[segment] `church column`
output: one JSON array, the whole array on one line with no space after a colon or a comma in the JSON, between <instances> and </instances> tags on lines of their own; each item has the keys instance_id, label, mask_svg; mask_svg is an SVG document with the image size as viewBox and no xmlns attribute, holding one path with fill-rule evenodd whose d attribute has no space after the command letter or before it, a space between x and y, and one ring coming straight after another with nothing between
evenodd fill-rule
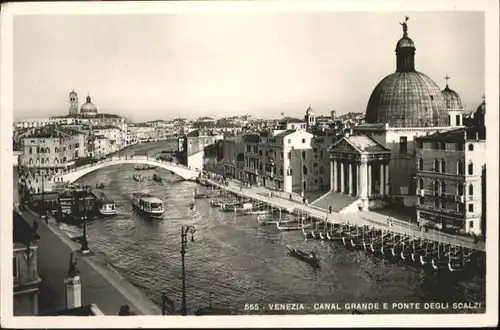
<instances>
[{"instance_id":1,"label":"church column","mask_svg":"<svg viewBox=\"0 0 500 330\"><path fill-rule=\"evenodd\" d=\"M385 194L384 189L385 185L384 172L384 165L382 162L380 165L380 193L383 197Z\"/></svg>"},{"instance_id":2,"label":"church column","mask_svg":"<svg viewBox=\"0 0 500 330\"><path fill-rule=\"evenodd\" d=\"M388 195L389 195L390 190L389 183L389 163L388 163L386 164L385 165L385 173L384 177L385 183L385 194Z\"/></svg>"},{"instance_id":3,"label":"church column","mask_svg":"<svg viewBox=\"0 0 500 330\"><path fill-rule=\"evenodd\" d=\"M359 164L360 173L359 177L360 179L359 187L360 185L360 190L358 194L360 198L366 198L367 194L367 165L366 161L362 160L360 166Z\"/></svg>"},{"instance_id":4,"label":"church column","mask_svg":"<svg viewBox=\"0 0 500 330\"><path fill-rule=\"evenodd\" d=\"M367 196L370 197L372 196L372 164L368 163L368 179L367 186L368 190L367 192Z\"/></svg>"},{"instance_id":5,"label":"church column","mask_svg":"<svg viewBox=\"0 0 500 330\"><path fill-rule=\"evenodd\" d=\"M353 185L353 164L350 162L349 161L348 168L348 181L349 185L348 192L349 195L353 195L353 190L354 192Z\"/></svg>"},{"instance_id":6,"label":"church column","mask_svg":"<svg viewBox=\"0 0 500 330\"><path fill-rule=\"evenodd\" d=\"M345 192L344 175L344 160L341 160L340 163L340 192L343 193Z\"/></svg>"},{"instance_id":7,"label":"church column","mask_svg":"<svg viewBox=\"0 0 500 330\"><path fill-rule=\"evenodd\" d=\"M360 168L360 164L357 160L356 165L356 185L357 187L356 192L356 196L358 196L358 198L361 194L361 181Z\"/></svg>"},{"instance_id":8,"label":"church column","mask_svg":"<svg viewBox=\"0 0 500 330\"><path fill-rule=\"evenodd\" d=\"M336 160L332 160L331 162L330 183L330 190L336 191L337 189L337 181L336 183L337 165Z\"/></svg>"}]
</instances>

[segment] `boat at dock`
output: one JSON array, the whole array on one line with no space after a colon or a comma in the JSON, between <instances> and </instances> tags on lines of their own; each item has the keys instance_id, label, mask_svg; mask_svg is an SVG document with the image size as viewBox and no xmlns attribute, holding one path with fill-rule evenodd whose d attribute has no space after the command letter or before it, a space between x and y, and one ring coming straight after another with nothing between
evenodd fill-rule
<instances>
[{"instance_id":1,"label":"boat at dock","mask_svg":"<svg viewBox=\"0 0 500 330\"><path fill-rule=\"evenodd\" d=\"M116 206L113 200L108 197L104 192L97 190L92 190L91 194L95 197L95 207L97 211L98 214L102 216L113 216L117 214L117 211Z\"/></svg>"},{"instance_id":2,"label":"boat at dock","mask_svg":"<svg viewBox=\"0 0 500 330\"><path fill-rule=\"evenodd\" d=\"M163 218L164 210L164 204L162 200L150 194L146 193L132 193L132 204L135 209L140 212L150 217L159 219Z\"/></svg>"},{"instance_id":3,"label":"boat at dock","mask_svg":"<svg viewBox=\"0 0 500 330\"><path fill-rule=\"evenodd\" d=\"M287 245L287 247L291 255L297 258L306 262L312 266L316 268L320 268L320 259L316 256L314 252L311 252L307 253L295 248L293 248Z\"/></svg>"},{"instance_id":4,"label":"boat at dock","mask_svg":"<svg viewBox=\"0 0 500 330\"><path fill-rule=\"evenodd\" d=\"M143 182L144 180L144 179L141 175L137 174L134 174L133 177L134 180L139 182Z\"/></svg>"},{"instance_id":5,"label":"boat at dock","mask_svg":"<svg viewBox=\"0 0 500 330\"><path fill-rule=\"evenodd\" d=\"M294 231L303 229L303 227L300 223L296 221L292 222L282 221L278 221L276 224L278 230L283 231Z\"/></svg>"},{"instance_id":6,"label":"boat at dock","mask_svg":"<svg viewBox=\"0 0 500 330\"><path fill-rule=\"evenodd\" d=\"M162 179L159 175L155 174L153 176L153 180L157 182L162 182Z\"/></svg>"},{"instance_id":7,"label":"boat at dock","mask_svg":"<svg viewBox=\"0 0 500 330\"><path fill-rule=\"evenodd\" d=\"M269 225L278 224L280 220L280 219L275 216L272 214L264 214L262 215L258 215L257 219L259 224L262 225Z\"/></svg>"}]
</instances>

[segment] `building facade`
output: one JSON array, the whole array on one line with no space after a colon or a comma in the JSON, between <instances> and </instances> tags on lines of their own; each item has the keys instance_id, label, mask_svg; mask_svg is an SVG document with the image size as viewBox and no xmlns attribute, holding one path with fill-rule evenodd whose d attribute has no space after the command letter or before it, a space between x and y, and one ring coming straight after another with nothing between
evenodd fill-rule
<instances>
[{"instance_id":1,"label":"building facade","mask_svg":"<svg viewBox=\"0 0 500 330\"><path fill-rule=\"evenodd\" d=\"M38 274L37 260L38 242L40 238L33 227L29 226L21 216L21 215L14 211L13 216L13 289L14 293L13 300L13 308L14 316L37 316L39 308L38 306L39 288L41 280Z\"/></svg>"},{"instance_id":2,"label":"building facade","mask_svg":"<svg viewBox=\"0 0 500 330\"><path fill-rule=\"evenodd\" d=\"M479 235L483 233L482 226L484 195L482 188L487 155L485 139L475 127L462 128L442 133L431 134L417 139L416 177L417 181L417 220L422 223L430 224L444 230L449 230Z\"/></svg>"}]
</instances>

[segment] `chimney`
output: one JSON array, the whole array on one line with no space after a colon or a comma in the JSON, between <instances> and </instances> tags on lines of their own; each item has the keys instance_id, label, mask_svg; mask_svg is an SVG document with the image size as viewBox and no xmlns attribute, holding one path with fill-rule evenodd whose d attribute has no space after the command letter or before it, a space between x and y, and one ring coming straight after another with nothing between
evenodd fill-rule
<instances>
[{"instance_id":1,"label":"chimney","mask_svg":"<svg viewBox=\"0 0 500 330\"><path fill-rule=\"evenodd\" d=\"M66 292L66 309L69 309L81 307L81 281L78 270L76 267L76 255L72 251L70 258L70 265L68 275L64 280L65 284Z\"/></svg>"}]
</instances>

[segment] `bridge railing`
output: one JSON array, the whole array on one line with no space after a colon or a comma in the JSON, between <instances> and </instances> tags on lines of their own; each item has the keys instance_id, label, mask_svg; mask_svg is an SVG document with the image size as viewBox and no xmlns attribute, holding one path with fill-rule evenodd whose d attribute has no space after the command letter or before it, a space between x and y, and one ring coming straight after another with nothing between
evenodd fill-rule
<instances>
[{"instance_id":1,"label":"bridge railing","mask_svg":"<svg viewBox=\"0 0 500 330\"><path fill-rule=\"evenodd\" d=\"M145 160L150 161L154 163L167 165L184 169L193 171L194 172L198 172L198 169L193 169L187 166L168 161L158 159L154 157L144 156L138 155L140 156L114 156L92 163L73 168L65 169L61 173L55 176L67 174L86 169L95 167L99 165L117 161L126 160Z\"/></svg>"}]
</instances>

